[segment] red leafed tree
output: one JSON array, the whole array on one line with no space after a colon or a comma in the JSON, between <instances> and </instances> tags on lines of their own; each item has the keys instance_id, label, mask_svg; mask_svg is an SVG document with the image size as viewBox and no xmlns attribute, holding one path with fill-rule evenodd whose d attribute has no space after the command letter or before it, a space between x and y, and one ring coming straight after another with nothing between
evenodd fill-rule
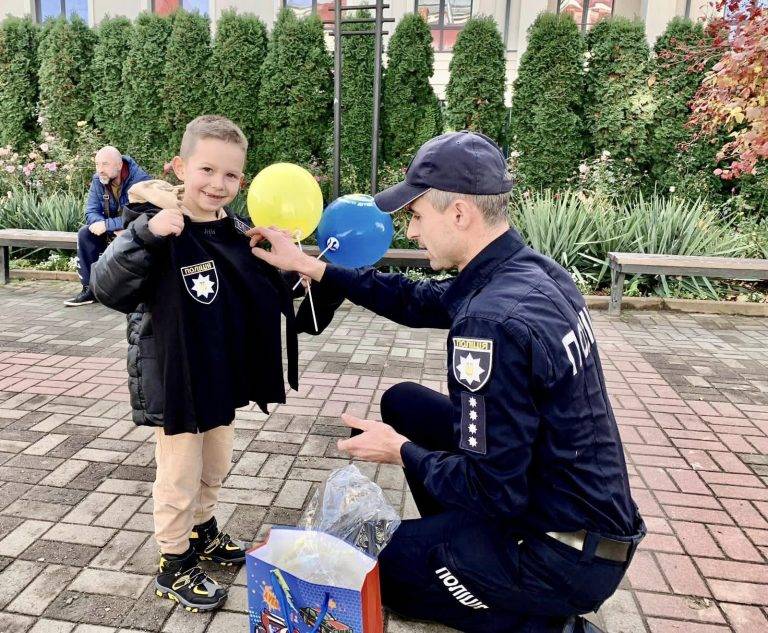
<instances>
[{"instance_id":1,"label":"red leafed tree","mask_svg":"<svg viewBox=\"0 0 768 633\"><path fill-rule=\"evenodd\" d=\"M729 139L719 151L718 160L731 161L727 168L714 170L716 174L727 180L754 173L757 162L761 159L768 159L768 6L765 0L712 0L720 17L711 21L708 26L715 52L721 51L722 55L704 80L693 101L690 123L698 128L701 136L711 136L724 128L730 131Z\"/></svg>"}]
</instances>

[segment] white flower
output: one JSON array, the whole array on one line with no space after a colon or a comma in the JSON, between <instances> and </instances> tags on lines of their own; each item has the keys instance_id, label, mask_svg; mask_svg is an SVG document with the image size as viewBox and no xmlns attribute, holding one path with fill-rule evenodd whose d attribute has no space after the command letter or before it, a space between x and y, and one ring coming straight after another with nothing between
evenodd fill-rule
<instances>
[{"instance_id":1,"label":"white flower","mask_svg":"<svg viewBox=\"0 0 768 633\"><path fill-rule=\"evenodd\" d=\"M520 157L521 153L519 151L515 150L514 149L511 153L510 151L509 157L515 159L519 157Z\"/></svg>"},{"instance_id":2,"label":"white flower","mask_svg":"<svg viewBox=\"0 0 768 633\"><path fill-rule=\"evenodd\" d=\"M589 167L586 163L581 163L579 166L579 172L584 175L586 175L589 171Z\"/></svg>"},{"instance_id":3,"label":"white flower","mask_svg":"<svg viewBox=\"0 0 768 633\"><path fill-rule=\"evenodd\" d=\"M47 153L49 151L49 147L48 143L43 142L45 143L40 144L40 149L45 153Z\"/></svg>"},{"instance_id":4,"label":"white flower","mask_svg":"<svg viewBox=\"0 0 768 633\"><path fill-rule=\"evenodd\" d=\"M607 150L603 150L601 154L601 158L602 160L606 160L610 158L611 157L611 153Z\"/></svg>"},{"instance_id":5,"label":"white flower","mask_svg":"<svg viewBox=\"0 0 768 633\"><path fill-rule=\"evenodd\" d=\"M77 122L77 127L81 128L86 126L87 122L82 120Z\"/></svg>"},{"instance_id":6,"label":"white flower","mask_svg":"<svg viewBox=\"0 0 768 633\"><path fill-rule=\"evenodd\" d=\"M674 193L676 191L676 187L674 186L670 186L669 188L669 192L672 193Z\"/></svg>"},{"instance_id":7,"label":"white flower","mask_svg":"<svg viewBox=\"0 0 768 633\"><path fill-rule=\"evenodd\" d=\"M593 55L592 55L591 51L585 51L583 55L586 59L591 59Z\"/></svg>"}]
</instances>

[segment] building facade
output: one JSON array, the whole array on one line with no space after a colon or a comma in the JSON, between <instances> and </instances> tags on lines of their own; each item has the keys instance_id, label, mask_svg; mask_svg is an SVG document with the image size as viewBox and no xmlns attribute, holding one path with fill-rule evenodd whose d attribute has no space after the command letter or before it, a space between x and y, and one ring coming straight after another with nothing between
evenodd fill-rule
<instances>
[{"instance_id":1,"label":"building facade","mask_svg":"<svg viewBox=\"0 0 768 633\"><path fill-rule=\"evenodd\" d=\"M509 85L515 79L518 62L525 48L527 30L541 11L558 11L570 13L585 31L605 16L618 15L645 21L648 41L652 44L674 16L686 16L695 20L706 16L710 10L708 0L384 0L389 6L384 15L398 19L410 12L419 12L431 25L435 50L435 69L433 84L439 97L443 98L447 80L452 46L464 23L472 16L492 16L498 24L505 43ZM134 19L141 11L153 11L164 14L181 7L207 14L215 24L222 11L229 9L256 14L271 26L282 7L287 6L301 16L316 12L324 19L331 19L334 0L0 0L0 14L31 15L38 21L61 15L79 15L92 26L96 25L106 16L123 15ZM371 0L342 0L344 5L371 4Z\"/></svg>"}]
</instances>

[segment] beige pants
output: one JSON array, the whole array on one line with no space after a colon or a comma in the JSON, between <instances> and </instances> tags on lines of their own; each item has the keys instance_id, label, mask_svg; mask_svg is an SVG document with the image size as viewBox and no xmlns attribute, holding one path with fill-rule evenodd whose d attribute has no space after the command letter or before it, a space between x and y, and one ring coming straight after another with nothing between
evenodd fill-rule
<instances>
[{"instance_id":1,"label":"beige pants","mask_svg":"<svg viewBox=\"0 0 768 633\"><path fill-rule=\"evenodd\" d=\"M222 484L231 466L234 430L230 424L199 434L185 433L167 436L161 428L156 429L156 446L155 457L157 466L156 477L153 488L155 537L163 554L182 554L189 548L189 535L193 527L209 520L214 514Z\"/></svg>"}]
</instances>

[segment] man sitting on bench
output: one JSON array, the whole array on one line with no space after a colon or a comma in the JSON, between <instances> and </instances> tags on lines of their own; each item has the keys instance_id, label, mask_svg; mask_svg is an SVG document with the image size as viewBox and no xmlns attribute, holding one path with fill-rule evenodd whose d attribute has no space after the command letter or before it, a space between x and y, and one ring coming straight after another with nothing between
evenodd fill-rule
<instances>
[{"instance_id":1,"label":"man sitting on bench","mask_svg":"<svg viewBox=\"0 0 768 633\"><path fill-rule=\"evenodd\" d=\"M77 306L93 303L95 298L89 287L91 266L105 250L108 243L122 231L122 206L128 202L127 191L134 184L151 178L130 156L122 155L114 146L104 146L95 155L96 172L93 176L85 207L86 223L78 232L77 257L77 269L83 287L81 292L64 304L68 306Z\"/></svg>"}]
</instances>

